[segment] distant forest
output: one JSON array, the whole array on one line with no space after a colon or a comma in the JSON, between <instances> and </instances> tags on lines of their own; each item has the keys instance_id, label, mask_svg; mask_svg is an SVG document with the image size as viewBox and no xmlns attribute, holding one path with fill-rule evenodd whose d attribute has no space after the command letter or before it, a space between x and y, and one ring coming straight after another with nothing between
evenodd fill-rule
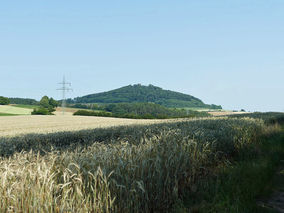
<instances>
[{"instance_id":1,"label":"distant forest","mask_svg":"<svg viewBox=\"0 0 284 213\"><path fill-rule=\"evenodd\" d=\"M213 104L209 105L204 103L199 99L193 96L181 93L163 89L152 85L145 86L138 84L135 85L131 85L127 86L117 89L106 92L98 93L72 99L68 99L66 103L73 103L71 104L80 103L104 103L102 104L111 103L152 103L159 104L166 107L175 108L179 108L194 107L214 109L222 109L222 106Z\"/></svg>"},{"instance_id":2,"label":"distant forest","mask_svg":"<svg viewBox=\"0 0 284 213\"><path fill-rule=\"evenodd\" d=\"M39 102L34 99L24 98L9 98L10 102L10 104L16 104L31 105L37 105Z\"/></svg>"},{"instance_id":3,"label":"distant forest","mask_svg":"<svg viewBox=\"0 0 284 213\"><path fill-rule=\"evenodd\" d=\"M24 98L11 98L0 96L0 105L16 104L29 105L37 105L38 103L39 102L34 99Z\"/></svg>"}]
</instances>

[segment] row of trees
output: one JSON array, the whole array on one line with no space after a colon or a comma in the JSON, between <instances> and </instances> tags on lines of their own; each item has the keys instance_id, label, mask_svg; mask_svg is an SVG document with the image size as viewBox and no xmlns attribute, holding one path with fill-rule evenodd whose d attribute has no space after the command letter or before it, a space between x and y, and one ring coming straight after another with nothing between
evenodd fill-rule
<instances>
[{"instance_id":1,"label":"row of trees","mask_svg":"<svg viewBox=\"0 0 284 213\"><path fill-rule=\"evenodd\" d=\"M38 101L34 100L36 99L24 98L9 98L10 102L10 104L15 104L30 105L38 105Z\"/></svg>"},{"instance_id":2,"label":"row of trees","mask_svg":"<svg viewBox=\"0 0 284 213\"><path fill-rule=\"evenodd\" d=\"M105 109L105 105L103 104L83 104L79 103L77 104L68 104L67 107L74 108L86 109L97 110L103 110Z\"/></svg>"},{"instance_id":3,"label":"row of trees","mask_svg":"<svg viewBox=\"0 0 284 213\"><path fill-rule=\"evenodd\" d=\"M105 111L110 112L119 117L140 118L169 118L190 117L198 117L209 116L207 112L200 113L200 112L181 109L178 109L168 108L164 106L158 104L152 103L119 103L115 104L110 104L105 106Z\"/></svg>"},{"instance_id":4,"label":"row of trees","mask_svg":"<svg viewBox=\"0 0 284 213\"><path fill-rule=\"evenodd\" d=\"M0 105L16 104L31 105L37 105L38 103L39 102L34 99L24 98L9 98L1 96L0 97Z\"/></svg>"},{"instance_id":5,"label":"row of trees","mask_svg":"<svg viewBox=\"0 0 284 213\"><path fill-rule=\"evenodd\" d=\"M209 116L209 114L205 112L201 112L177 109L171 109L157 104L151 103L118 103L116 104L111 104L105 105L103 110L99 111L85 110L80 110L73 114L76 115L93 116L114 117L127 118L144 119L162 119L169 118L192 117L200 117Z\"/></svg>"}]
</instances>

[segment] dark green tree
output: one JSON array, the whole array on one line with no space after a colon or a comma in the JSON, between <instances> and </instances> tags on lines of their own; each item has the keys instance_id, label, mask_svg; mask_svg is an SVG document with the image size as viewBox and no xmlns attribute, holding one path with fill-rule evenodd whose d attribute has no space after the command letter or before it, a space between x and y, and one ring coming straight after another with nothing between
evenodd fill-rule
<instances>
[{"instance_id":1,"label":"dark green tree","mask_svg":"<svg viewBox=\"0 0 284 213\"><path fill-rule=\"evenodd\" d=\"M0 105L8 105L10 102L9 98L8 98L1 96L0 97Z\"/></svg>"},{"instance_id":2,"label":"dark green tree","mask_svg":"<svg viewBox=\"0 0 284 213\"><path fill-rule=\"evenodd\" d=\"M51 97L49 100L49 105L50 105L55 108L58 107L58 102Z\"/></svg>"},{"instance_id":3,"label":"dark green tree","mask_svg":"<svg viewBox=\"0 0 284 213\"><path fill-rule=\"evenodd\" d=\"M43 96L40 101L40 103L39 103L41 107L45 108L49 108L50 105L48 96Z\"/></svg>"}]
</instances>

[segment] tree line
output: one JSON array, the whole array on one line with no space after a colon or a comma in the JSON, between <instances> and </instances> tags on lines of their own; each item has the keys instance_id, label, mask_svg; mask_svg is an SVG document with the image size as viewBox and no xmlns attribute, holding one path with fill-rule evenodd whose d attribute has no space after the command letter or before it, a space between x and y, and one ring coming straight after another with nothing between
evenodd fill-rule
<instances>
[{"instance_id":1,"label":"tree line","mask_svg":"<svg viewBox=\"0 0 284 213\"><path fill-rule=\"evenodd\" d=\"M16 104L31 105L38 105L39 102L34 99L24 98L11 98L0 96L0 105Z\"/></svg>"},{"instance_id":2,"label":"tree line","mask_svg":"<svg viewBox=\"0 0 284 213\"><path fill-rule=\"evenodd\" d=\"M118 103L116 104L108 104L104 106L100 106L102 110L79 110L73 114L75 115L90 116L114 117L124 118L145 119L160 119L177 118L196 117L200 117L211 116L206 112L200 112L188 110L180 109L175 109L167 108L163 106L157 104L151 103Z\"/></svg>"}]
</instances>

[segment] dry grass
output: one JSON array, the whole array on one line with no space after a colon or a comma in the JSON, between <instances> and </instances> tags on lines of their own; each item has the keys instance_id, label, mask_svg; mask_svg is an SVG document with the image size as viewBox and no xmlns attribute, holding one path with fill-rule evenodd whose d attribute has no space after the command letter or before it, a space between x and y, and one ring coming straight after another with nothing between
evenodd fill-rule
<instances>
[{"instance_id":1,"label":"dry grass","mask_svg":"<svg viewBox=\"0 0 284 213\"><path fill-rule=\"evenodd\" d=\"M12 136L21 134L36 133L47 133L69 131L74 131L86 129L102 128L109 127L126 125L143 124L150 124L162 122L166 122L159 120L142 120L126 119L116 118L96 117L70 116L67 112L64 116L60 115L56 116L11 116L0 117L0 136Z\"/></svg>"}]
</instances>

